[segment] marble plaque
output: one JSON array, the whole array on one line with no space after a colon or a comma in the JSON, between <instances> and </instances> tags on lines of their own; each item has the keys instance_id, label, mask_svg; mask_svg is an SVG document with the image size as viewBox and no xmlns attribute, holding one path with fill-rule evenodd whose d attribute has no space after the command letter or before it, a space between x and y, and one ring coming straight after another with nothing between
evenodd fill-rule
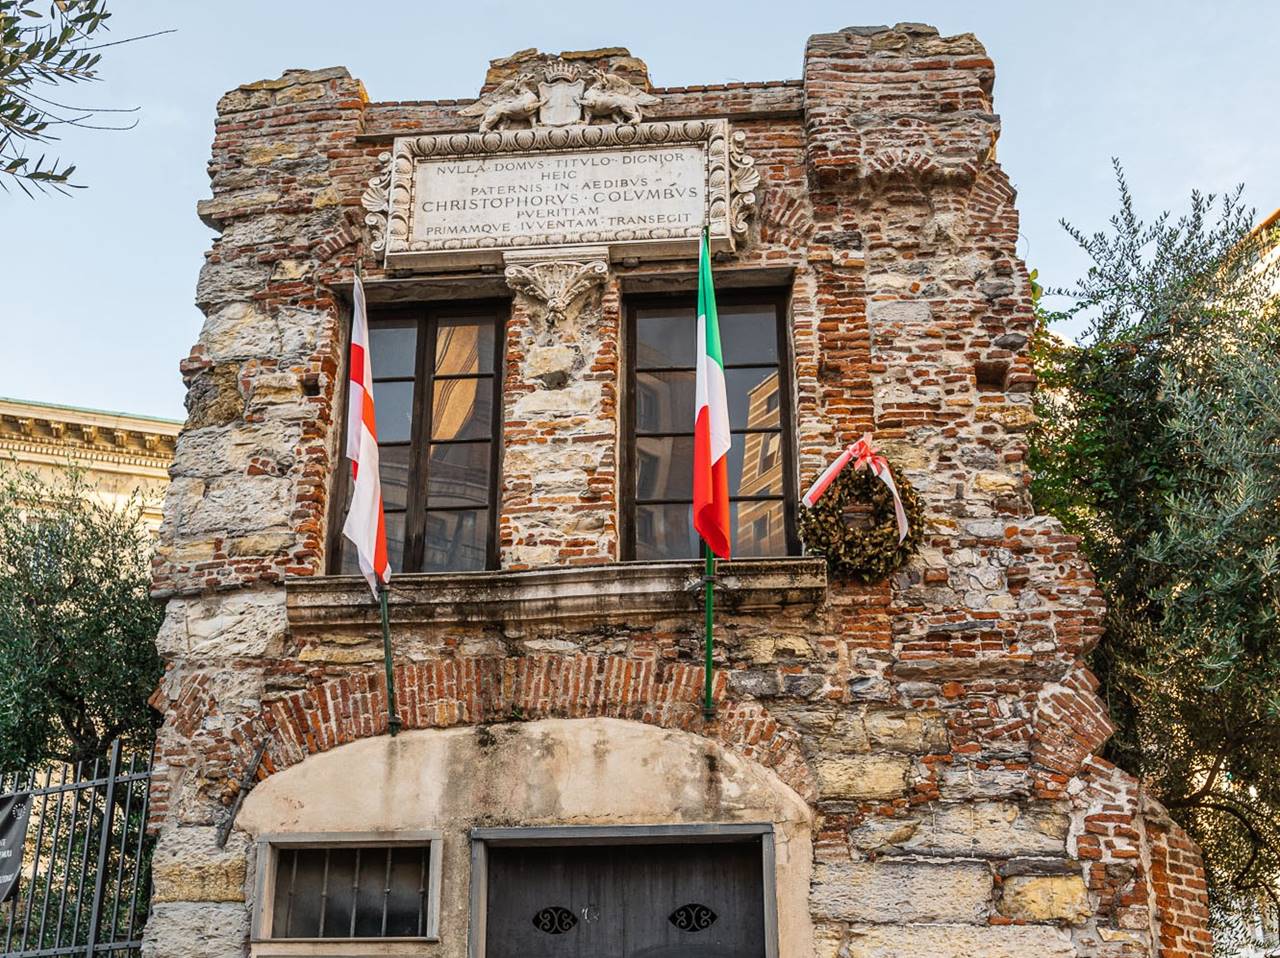
<instances>
[{"instance_id":1,"label":"marble plaque","mask_svg":"<svg viewBox=\"0 0 1280 958\"><path fill-rule=\"evenodd\" d=\"M709 226L713 249L732 249L735 240L731 226L732 185L729 130L723 119L602 126L582 126L399 138L391 157L385 252L388 267L456 267L501 263L504 251L588 245L608 247L611 258L658 258L688 256L695 252L703 223Z\"/></svg>"},{"instance_id":2,"label":"marble plaque","mask_svg":"<svg viewBox=\"0 0 1280 958\"><path fill-rule=\"evenodd\" d=\"M514 245L521 238L563 235L568 243L582 243L585 235L622 237L638 231L664 230L679 236L700 230L705 209L706 166L704 149L691 145L529 155L426 160L416 165L414 189L416 208L410 238L426 243L457 239L465 242L491 238L501 245Z\"/></svg>"}]
</instances>

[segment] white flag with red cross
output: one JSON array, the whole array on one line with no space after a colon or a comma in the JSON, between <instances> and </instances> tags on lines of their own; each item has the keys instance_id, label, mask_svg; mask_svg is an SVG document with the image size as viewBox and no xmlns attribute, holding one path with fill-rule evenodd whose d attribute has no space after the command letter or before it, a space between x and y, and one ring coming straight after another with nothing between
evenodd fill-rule
<instances>
[{"instance_id":1,"label":"white flag with red cross","mask_svg":"<svg viewBox=\"0 0 1280 958\"><path fill-rule=\"evenodd\" d=\"M363 287L357 275L353 291L353 319L350 351L346 456L352 462L353 489L343 534L356 548L359 566L375 594L389 582L391 571L388 556L379 464L368 325Z\"/></svg>"}]
</instances>

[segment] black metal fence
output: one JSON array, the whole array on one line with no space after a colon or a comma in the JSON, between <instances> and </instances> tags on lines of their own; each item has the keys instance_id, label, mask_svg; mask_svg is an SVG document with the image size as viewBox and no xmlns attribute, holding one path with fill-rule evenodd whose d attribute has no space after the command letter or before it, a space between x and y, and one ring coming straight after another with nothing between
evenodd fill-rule
<instances>
[{"instance_id":1,"label":"black metal fence","mask_svg":"<svg viewBox=\"0 0 1280 958\"><path fill-rule=\"evenodd\" d=\"M0 954L9 958L47 958L69 955L123 957L140 953L141 937L149 906L151 842L146 830L151 760L149 754L126 754L117 740L104 760L0 776L0 797L29 795L30 806L19 884L9 901L0 905Z\"/></svg>"}]
</instances>

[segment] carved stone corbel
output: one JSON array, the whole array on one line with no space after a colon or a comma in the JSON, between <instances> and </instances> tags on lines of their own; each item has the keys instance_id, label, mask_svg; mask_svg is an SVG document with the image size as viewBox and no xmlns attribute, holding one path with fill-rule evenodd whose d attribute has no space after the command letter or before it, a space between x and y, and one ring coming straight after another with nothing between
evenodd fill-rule
<instances>
[{"instance_id":1,"label":"carved stone corbel","mask_svg":"<svg viewBox=\"0 0 1280 958\"><path fill-rule=\"evenodd\" d=\"M392 172L392 157L390 152L382 152L377 159L382 167L378 175L368 180L368 185L361 198L362 207L366 210L365 222L372 231L370 249L376 253L380 253L385 249L388 213L390 206L390 191Z\"/></svg>"},{"instance_id":2,"label":"carved stone corbel","mask_svg":"<svg viewBox=\"0 0 1280 958\"><path fill-rule=\"evenodd\" d=\"M512 253L506 254L505 280L512 289L529 297L538 308L534 318L543 322L548 331L555 329L570 316L578 300L593 288L603 284L608 274L607 250L601 246L558 250L552 260L545 251Z\"/></svg>"},{"instance_id":3,"label":"carved stone corbel","mask_svg":"<svg viewBox=\"0 0 1280 958\"><path fill-rule=\"evenodd\" d=\"M756 207L756 191L761 179L759 171L754 164L754 159L745 152L746 134L740 130L734 130L729 139L730 187L729 222L735 240L739 243L745 242Z\"/></svg>"}]
</instances>

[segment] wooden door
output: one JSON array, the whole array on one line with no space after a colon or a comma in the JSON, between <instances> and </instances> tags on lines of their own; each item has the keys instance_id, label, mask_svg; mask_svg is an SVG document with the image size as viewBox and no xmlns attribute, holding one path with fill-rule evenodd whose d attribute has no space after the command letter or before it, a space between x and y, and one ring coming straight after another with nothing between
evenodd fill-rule
<instances>
[{"instance_id":1,"label":"wooden door","mask_svg":"<svg viewBox=\"0 0 1280 958\"><path fill-rule=\"evenodd\" d=\"M493 846L488 851L487 926L485 958L765 958L763 881L760 840L722 843L525 846Z\"/></svg>"}]
</instances>

